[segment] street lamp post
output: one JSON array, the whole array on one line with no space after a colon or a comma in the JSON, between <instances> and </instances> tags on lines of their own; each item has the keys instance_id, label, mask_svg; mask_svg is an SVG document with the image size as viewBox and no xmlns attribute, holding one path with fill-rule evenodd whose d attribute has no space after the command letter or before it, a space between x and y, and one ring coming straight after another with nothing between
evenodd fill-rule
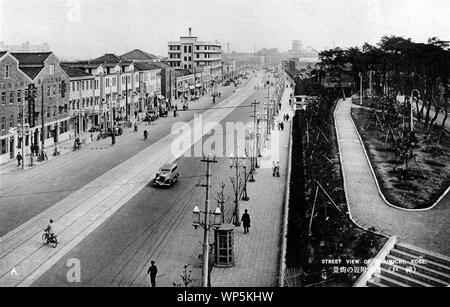
<instances>
[{"instance_id":1,"label":"street lamp post","mask_svg":"<svg viewBox=\"0 0 450 307\"><path fill-rule=\"evenodd\" d=\"M256 173L257 163L257 143L256 145L257 137L257 111L256 107L260 103L255 101L252 103L253 107L253 115L251 116L253 119L253 144L251 162L251 168L250 173L251 171L251 176L250 180L251 182L255 182L254 175Z\"/></svg>"},{"instance_id":2,"label":"street lamp post","mask_svg":"<svg viewBox=\"0 0 450 307\"><path fill-rule=\"evenodd\" d=\"M209 265L209 238L208 234L211 228L219 226L221 223L221 211L219 205L214 212L210 212L210 201L209 197L210 177L210 163L217 163L217 160L209 154L200 161L206 163L207 163L206 178L206 184L201 186L206 188L205 210L201 212L197 204L196 204L193 210L193 225L195 229L200 226L204 229L203 252L203 259L202 282L202 287L208 287ZM209 219L210 214L214 216L212 224ZM204 214L204 221L201 221L201 214Z\"/></svg>"},{"instance_id":3,"label":"street lamp post","mask_svg":"<svg viewBox=\"0 0 450 307\"><path fill-rule=\"evenodd\" d=\"M421 98L420 97L420 91L416 89L414 89L411 91L410 102L410 128L412 133L414 130L413 110L413 100L414 96L413 95L415 91L419 94L418 95L417 99Z\"/></svg>"}]
</instances>

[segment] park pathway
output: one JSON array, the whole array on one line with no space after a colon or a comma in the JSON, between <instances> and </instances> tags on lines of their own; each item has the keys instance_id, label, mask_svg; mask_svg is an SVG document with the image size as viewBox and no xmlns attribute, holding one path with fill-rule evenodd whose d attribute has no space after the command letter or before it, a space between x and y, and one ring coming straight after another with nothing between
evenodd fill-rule
<instances>
[{"instance_id":1,"label":"park pathway","mask_svg":"<svg viewBox=\"0 0 450 307\"><path fill-rule=\"evenodd\" d=\"M368 161L354 125L350 114L352 106L351 98L339 101L334 114L343 171L345 190L350 212L356 223L366 228L374 226L377 231L389 236L396 235L402 241L436 252L446 255L450 255L450 195L445 196L440 203L431 210L418 212L409 212L393 208L387 205L380 195Z\"/></svg>"}]
</instances>

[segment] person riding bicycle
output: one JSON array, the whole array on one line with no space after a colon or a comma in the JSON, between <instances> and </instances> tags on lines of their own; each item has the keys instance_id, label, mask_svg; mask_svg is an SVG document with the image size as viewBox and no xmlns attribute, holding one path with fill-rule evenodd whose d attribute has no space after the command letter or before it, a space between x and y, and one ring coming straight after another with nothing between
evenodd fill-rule
<instances>
[{"instance_id":1,"label":"person riding bicycle","mask_svg":"<svg viewBox=\"0 0 450 307\"><path fill-rule=\"evenodd\" d=\"M50 221L47 227L44 231L49 235L49 240L52 240L55 236L55 228L54 223L52 219L50 219Z\"/></svg>"}]
</instances>

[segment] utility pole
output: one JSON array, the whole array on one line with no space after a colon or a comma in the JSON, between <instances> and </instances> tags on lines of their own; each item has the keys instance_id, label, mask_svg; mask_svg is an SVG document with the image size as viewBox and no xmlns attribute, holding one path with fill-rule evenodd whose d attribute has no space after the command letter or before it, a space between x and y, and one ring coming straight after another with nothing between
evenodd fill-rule
<instances>
[{"instance_id":1,"label":"utility pole","mask_svg":"<svg viewBox=\"0 0 450 307\"><path fill-rule=\"evenodd\" d=\"M44 128L44 83L42 83L41 88L41 96L42 100L41 105L41 120L42 124L41 139L41 151L42 155L41 156L41 161L44 161L45 158L43 152L44 154L44 145L45 141L44 130L45 126Z\"/></svg>"},{"instance_id":2,"label":"utility pole","mask_svg":"<svg viewBox=\"0 0 450 307\"><path fill-rule=\"evenodd\" d=\"M126 76L126 93L125 110L125 114L126 122L128 122L128 76Z\"/></svg>"},{"instance_id":3,"label":"utility pole","mask_svg":"<svg viewBox=\"0 0 450 307\"><path fill-rule=\"evenodd\" d=\"M271 135L270 126L270 122L271 122L269 114L270 112L270 80L268 80L267 83L268 92L267 101L267 134L267 138L268 140L270 133Z\"/></svg>"},{"instance_id":4,"label":"utility pole","mask_svg":"<svg viewBox=\"0 0 450 307\"><path fill-rule=\"evenodd\" d=\"M259 105L259 102L256 102L256 100L251 104L253 107L253 116L249 116L253 118L253 134L254 132L253 141L253 151L251 159L251 175L250 182L254 182L255 181L254 176L255 171L256 173L256 168L258 168L257 155L257 139L256 141L257 135L257 105Z\"/></svg>"},{"instance_id":5,"label":"utility pole","mask_svg":"<svg viewBox=\"0 0 450 307\"><path fill-rule=\"evenodd\" d=\"M24 168L25 157L24 150L25 143L24 140L25 136L24 121L24 103L22 99L21 108L21 126L22 134L21 143L22 159L21 163L23 164L21 166L23 171Z\"/></svg>"},{"instance_id":6,"label":"utility pole","mask_svg":"<svg viewBox=\"0 0 450 307\"><path fill-rule=\"evenodd\" d=\"M210 201L209 197L210 177L211 177L210 170L210 163L217 163L217 160L213 157L207 155L200 161L207 164L206 175L206 185L198 185L206 188L205 210L204 225L205 225L204 229L203 252L203 259L202 282L202 287L208 287L209 283L208 281L209 279L209 239L208 235L209 227L208 228L209 223L209 219Z\"/></svg>"}]
</instances>

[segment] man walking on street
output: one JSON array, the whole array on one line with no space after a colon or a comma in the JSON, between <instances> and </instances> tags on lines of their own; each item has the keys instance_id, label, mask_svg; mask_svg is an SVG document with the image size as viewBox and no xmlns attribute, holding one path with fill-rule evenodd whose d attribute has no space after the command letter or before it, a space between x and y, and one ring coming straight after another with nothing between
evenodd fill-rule
<instances>
[{"instance_id":1,"label":"man walking on street","mask_svg":"<svg viewBox=\"0 0 450 307\"><path fill-rule=\"evenodd\" d=\"M18 164L17 165L18 167L21 166L22 156L20 152L19 151L16 157Z\"/></svg>"},{"instance_id":2,"label":"man walking on street","mask_svg":"<svg viewBox=\"0 0 450 307\"><path fill-rule=\"evenodd\" d=\"M150 275L151 286L153 287L156 287L156 276L158 271L156 265L155 266L155 261L152 260L151 263L151 265L146 273Z\"/></svg>"},{"instance_id":3,"label":"man walking on street","mask_svg":"<svg viewBox=\"0 0 450 307\"><path fill-rule=\"evenodd\" d=\"M244 235L245 234L249 232L250 224L250 217L246 208L245 211L243 215L242 216L241 220L243 224L244 231Z\"/></svg>"}]
</instances>

